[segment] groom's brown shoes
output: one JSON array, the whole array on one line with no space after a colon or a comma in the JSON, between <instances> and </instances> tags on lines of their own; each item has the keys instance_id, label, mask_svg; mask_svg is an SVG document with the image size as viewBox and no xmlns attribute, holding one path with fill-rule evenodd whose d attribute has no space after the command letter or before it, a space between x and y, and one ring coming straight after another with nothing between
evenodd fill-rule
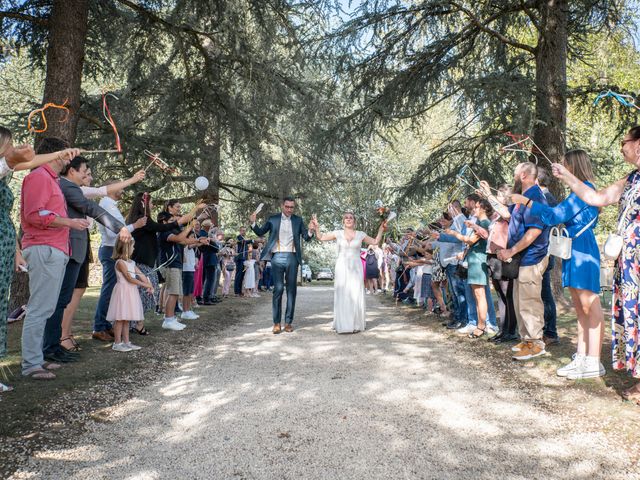
<instances>
[{"instance_id":1,"label":"groom's brown shoes","mask_svg":"<svg viewBox=\"0 0 640 480\"><path fill-rule=\"evenodd\" d=\"M285 332L289 333L293 332L293 328L291 324L286 324L284 330Z\"/></svg>"},{"instance_id":2,"label":"groom's brown shoes","mask_svg":"<svg viewBox=\"0 0 640 480\"><path fill-rule=\"evenodd\" d=\"M280 334L281 332L281 325L279 324L274 324L272 332L274 333L272 334Z\"/></svg>"}]
</instances>

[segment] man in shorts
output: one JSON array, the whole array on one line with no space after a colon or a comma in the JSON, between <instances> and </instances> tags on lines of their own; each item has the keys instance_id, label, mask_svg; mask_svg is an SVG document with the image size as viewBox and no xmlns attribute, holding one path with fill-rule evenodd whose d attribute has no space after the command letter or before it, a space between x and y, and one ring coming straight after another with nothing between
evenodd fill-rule
<instances>
[{"instance_id":1,"label":"man in shorts","mask_svg":"<svg viewBox=\"0 0 640 480\"><path fill-rule=\"evenodd\" d=\"M160 271L165 280L165 290L166 300L162 328L172 330L179 331L184 329L186 325L177 321L175 314L175 309L178 299L183 293L183 288L182 281L184 246L195 245L203 245L208 243L208 238L202 238L198 239L188 236L192 230L192 226L187 226L182 232L179 227L169 231L158 234L160 253L159 263L162 267ZM172 221L172 217L171 213L164 211L158 215L158 223L164 224Z\"/></svg>"}]
</instances>

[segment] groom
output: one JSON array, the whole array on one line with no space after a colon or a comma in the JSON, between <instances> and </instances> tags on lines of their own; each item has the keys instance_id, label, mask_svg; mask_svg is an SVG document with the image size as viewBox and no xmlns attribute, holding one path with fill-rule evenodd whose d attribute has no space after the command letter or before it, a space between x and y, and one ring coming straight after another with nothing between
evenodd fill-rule
<instances>
[{"instance_id":1,"label":"groom","mask_svg":"<svg viewBox=\"0 0 640 480\"><path fill-rule=\"evenodd\" d=\"M295 207L295 201L291 196L283 199L281 214L271 216L262 228L256 224L256 212L250 216L251 227L256 235L261 236L269 232L269 238L261 256L261 260L271 260L271 272L274 288L272 308L273 314L273 334L281 334L282 296L286 284L287 298L287 303L285 315L285 332L293 332L292 322L294 315L297 286L297 277L298 267L301 262L301 247L300 236L307 242L313 237L312 233L304 224L302 218L293 214Z\"/></svg>"}]
</instances>

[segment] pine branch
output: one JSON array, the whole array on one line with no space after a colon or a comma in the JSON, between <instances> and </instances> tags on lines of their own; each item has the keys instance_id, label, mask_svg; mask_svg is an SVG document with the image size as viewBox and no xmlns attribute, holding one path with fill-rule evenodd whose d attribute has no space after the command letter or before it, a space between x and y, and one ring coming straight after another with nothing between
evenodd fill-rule
<instances>
[{"instance_id":1,"label":"pine branch","mask_svg":"<svg viewBox=\"0 0 640 480\"><path fill-rule=\"evenodd\" d=\"M153 22L161 25L167 29L174 32L181 32L193 35L198 35L205 36L213 40L213 35L221 32L208 32L197 30L185 24L180 25L176 25L162 18L158 15L148 10L144 7L133 1L129 0L117 0L117 2L126 6L145 17Z\"/></svg>"},{"instance_id":2,"label":"pine branch","mask_svg":"<svg viewBox=\"0 0 640 480\"><path fill-rule=\"evenodd\" d=\"M6 18L15 20L24 21L34 24L40 25L45 27L49 27L49 19L34 16L17 12L10 12L12 11L2 12L0 10L0 20Z\"/></svg>"},{"instance_id":3,"label":"pine branch","mask_svg":"<svg viewBox=\"0 0 640 480\"><path fill-rule=\"evenodd\" d=\"M451 5L455 6L467 15L476 26L483 31L493 36L503 43L531 53L535 55L537 51L537 48L514 40L488 27L491 22L499 17L503 13L495 14L487 19L483 22L474 15L470 10L455 2L451 2Z\"/></svg>"}]
</instances>

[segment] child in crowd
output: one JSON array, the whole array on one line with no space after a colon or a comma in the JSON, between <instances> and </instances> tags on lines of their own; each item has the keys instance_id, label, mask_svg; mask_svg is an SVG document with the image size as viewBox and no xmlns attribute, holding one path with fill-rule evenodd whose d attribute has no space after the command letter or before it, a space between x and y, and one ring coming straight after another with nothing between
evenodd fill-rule
<instances>
[{"instance_id":1,"label":"child in crowd","mask_svg":"<svg viewBox=\"0 0 640 480\"><path fill-rule=\"evenodd\" d=\"M126 352L140 349L141 347L132 344L129 339L129 330L130 322L138 322L144 320L144 313L141 298L138 292L138 286L145 288L149 294L153 293L152 283L142 273L131 258L133 251L133 242L122 242L119 237L117 238L112 259L116 260L115 267L117 282L112 293L106 318L109 322L114 323L114 342L112 349L119 352Z\"/></svg>"},{"instance_id":2,"label":"child in crowd","mask_svg":"<svg viewBox=\"0 0 640 480\"><path fill-rule=\"evenodd\" d=\"M426 308L428 314L432 314L434 306L433 303L434 295L432 285L433 263L433 250L427 248L423 257L425 262L422 266L422 281L420 295L421 303L418 304L425 308Z\"/></svg>"},{"instance_id":3,"label":"child in crowd","mask_svg":"<svg viewBox=\"0 0 640 480\"><path fill-rule=\"evenodd\" d=\"M253 257L253 248L252 244L247 244L247 258L244 262L243 290L243 296L248 297L253 297L255 296L253 291L256 285L255 278L255 265L256 261Z\"/></svg>"},{"instance_id":4,"label":"child in crowd","mask_svg":"<svg viewBox=\"0 0 640 480\"><path fill-rule=\"evenodd\" d=\"M183 311L181 318L184 320L194 320L200 317L193 310L195 281L196 257L196 245L191 245L184 248L183 269L182 275L183 293L183 297L182 301ZM192 231L189 236L191 238L196 238Z\"/></svg>"},{"instance_id":5,"label":"child in crowd","mask_svg":"<svg viewBox=\"0 0 640 480\"><path fill-rule=\"evenodd\" d=\"M223 296L224 298L228 297L231 283L232 274L235 269L234 255L232 246L231 239L227 239L225 246L220 252L222 269L224 277L223 288Z\"/></svg>"}]
</instances>

